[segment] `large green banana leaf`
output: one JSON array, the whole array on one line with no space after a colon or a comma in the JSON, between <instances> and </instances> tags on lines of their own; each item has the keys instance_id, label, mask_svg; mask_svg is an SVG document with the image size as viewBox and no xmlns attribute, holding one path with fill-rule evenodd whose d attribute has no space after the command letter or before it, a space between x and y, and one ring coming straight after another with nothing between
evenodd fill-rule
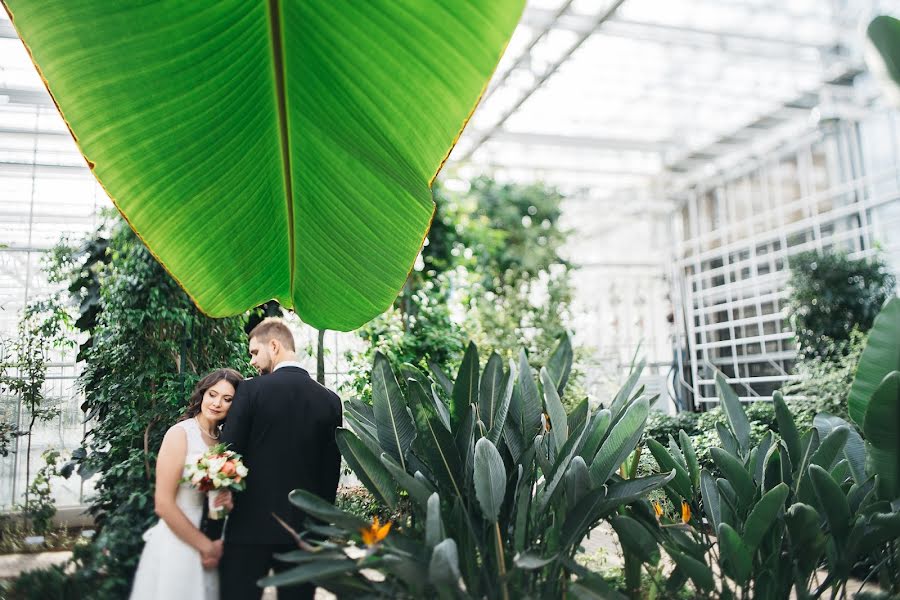
<instances>
[{"instance_id":1,"label":"large green banana leaf","mask_svg":"<svg viewBox=\"0 0 900 600\"><path fill-rule=\"evenodd\" d=\"M866 345L860 358L854 379L848 397L848 411L851 419L862 428L870 399L887 374L900 368L900 298L892 298L885 305L875 319L867 339Z\"/></svg>"},{"instance_id":2,"label":"large green banana leaf","mask_svg":"<svg viewBox=\"0 0 900 600\"><path fill-rule=\"evenodd\" d=\"M233 315L273 298L315 327L343 330L355 328L388 308L402 285L426 236L434 208L429 188L482 93L521 14L525 0L215 0L163 0L152 2L2 0L96 178L140 237L203 311L212 316Z\"/></svg>"}]
</instances>

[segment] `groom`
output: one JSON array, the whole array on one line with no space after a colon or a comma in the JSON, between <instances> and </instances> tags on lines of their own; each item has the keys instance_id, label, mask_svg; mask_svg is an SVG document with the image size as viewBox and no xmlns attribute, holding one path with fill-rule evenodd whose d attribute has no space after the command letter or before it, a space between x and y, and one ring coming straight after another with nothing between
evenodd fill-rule
<instances>
[{"instance_id":1,"label":"groom","mask_svg":"<svg viewBox=\"0 0 900 600\"><path fill-rule=\"evenodd\" d=\"M279 319L267 318L251 331L249 338L250 362L262 376L241 382L228 415L222 438L231 449L242 455L249 470L246 490L235 494L233 510L229 516L225 533L223 557L219 565L221 598L225 600L246 600L261 597L262 589L257 586L257 580L267 575L270 568L279 573L296 565L275 560L274 554L297 550L296 542L273 515L277 516L298 532L303 530L304 514L289 502L288 495L294 489L307 489L333 504L339 479L341 457L335 441L335 430L342 424L341 403L336 394L317 383L297 361L293 336L287 326ZM307 585L278 588L278 599L313 599L315 586Z\"/></svg>"}]
</instances>

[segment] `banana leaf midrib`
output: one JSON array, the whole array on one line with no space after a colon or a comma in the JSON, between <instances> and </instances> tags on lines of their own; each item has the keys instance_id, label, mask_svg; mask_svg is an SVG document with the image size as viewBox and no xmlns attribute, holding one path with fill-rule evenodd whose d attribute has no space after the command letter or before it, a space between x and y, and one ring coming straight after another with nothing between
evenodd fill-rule
<instances>
[{"instance_id":1,"label":"banana leaf midrib","mask_svg":"<svg viewBox=\"0 0 900 600\"><path fill-rule=\"evenodd\" d=\"M282 157L285 198L287 208L289 248L288 262L289 266L289 295L293 305L295 273L295 248L296 238L294 228L293 195L293 188L289 139L288 133L286 88L285 83L285 67L284 46L282 34L280 4L279 0L269 0L267 9L269 18L269 35L271 40L276 102L278 121L279 143Z\"/></svg>"}]
</instances>

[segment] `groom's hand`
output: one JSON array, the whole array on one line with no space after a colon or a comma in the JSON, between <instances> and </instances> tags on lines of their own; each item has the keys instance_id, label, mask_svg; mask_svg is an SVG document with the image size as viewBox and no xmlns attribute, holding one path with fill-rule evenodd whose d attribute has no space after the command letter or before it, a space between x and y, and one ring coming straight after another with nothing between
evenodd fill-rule
<instances>
[{"instance_id":1,"label":"groom's hand","mask_svg":"<svg viewBox=\"0 0 900 600\"><path fill-rule=\"evenodd\" d=\"M205 550L201 552L201 556L202 566L206 569L212 569L217 567L223 553L224 542L220 539L215 541L211 541L209 546Z\"/></svg>"}]
</instances>

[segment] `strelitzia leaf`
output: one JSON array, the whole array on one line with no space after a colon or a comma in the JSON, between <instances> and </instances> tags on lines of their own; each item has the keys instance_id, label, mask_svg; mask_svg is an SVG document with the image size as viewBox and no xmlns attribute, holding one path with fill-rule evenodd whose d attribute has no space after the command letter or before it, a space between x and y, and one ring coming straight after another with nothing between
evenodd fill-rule
<instances>
[{"instance_id":1,"label":"strelitzia leaf","mask_svg":"<svg viewBox=\"0 0 900 600\"><path fill-rule=\"evenodd\" d=\"M860 357L855 376L848 397L848 411L851 419L859 426L863 427L869 402L878 387L890 372L900 370L900 346L897 342L900 337L900 298L895 297L887 302L875 320L866 340L866 345ZM893 19L890 30L896 31L898 25ZM896 40L890 43L896 48ZM882 17L883 20L891 17ZM870 27L870 37L872 32Z\"/></svg>"},{"instance_id":2,"label":"strelitzia leaf","mask_svg":"<svg viewBox=\"0 0 900 600\"><path fill-rule=\"evenodd\" d=\"M506 471L501 457L495 446L486 438L480 438L475 446L474 471L474 482L477 500L486 519L492 523L496 522L505 497L506 483Z\"/></svg>"},{"instance_id":3,"label":"strelitzia leaf","mask_svg":"<svg viewBox=\"0 0 900 600\"><path fill-rule=\"evenodd\" d=\"M797 462L800 460L802 449L800 442L800 437L793 417L780 391L776 391L773 395L773 400L776 418L780 435L787 447L792 462Z\"/></svg>"},{"instance_id":4,"label":"strelitzia leaf","mask_svg":"<svg viewBox=\"0 0 900 600\"><path fill-rule=\"evenodd\" d=\"M343 457L368 490L380 501L392 508L396 508L398 499L395 479L378 458L360 439L349 430L339 427L335 433L336 441Z\"/></svg>"},{"instance_id":5,"label":"strelitzia leaf","mask_svg":"<svg viewBox=\"0 0 900 600\"><path fill-rule=\"evenodd\" d=\"M750 424L745 412L737 395L727 382L725 376L720 372L716 372L715 381L718 394L732 432L736 439L742 456L746 456L749 452L750 430Z\"/></svg>"},{"instance_id":6,"label":"strelitzia leaf","mask_svg":"<svg viewBox=\"0 0 900 600\"><path fill-rule=\"evenodd\" d=\"M554 441L557 450L562 448L569 436L567 415L558 394L553 380L546 369L542 368L540 372L541 381L544 394L544 401L547 411L550 417L551 427L551 436Z\"/></svg>"},{"instance_id":7,"label":"strelitzia leaf","mask_svg":"<svg viewBox=\"0 0 900 600\"><path fill-rule=\"evenodd\" d=\"M205 313L217 317L239 314L273 298L316 328L350 331L387 309L406 279L426 235L434 210L430 187L478 101L520 17L525 0L358 3L319 1L109 2L104 0L52 3L12 0L4 2L91 170L136 232Z\"/></svg>"},{"instance_id":8,"label":"strelitzia leaf","mask_svg":"<svg viewBox=\"0 0 900 600\"><path fill-rule=\"evenodd\" d=\"M789 492L788 485L781 483L763 495L750 512L745 523L743 540L752 554L759 546L763 538L784 508L784 504Z\"/></svg>"},{"instance_id":9,"label":"strelitzia leaf","mask_svg":"<svg viewBox=\"0 0 900 600\"><path fill-rule=\"evenodd\" d=\"M495 446L499 444L509 415L509 409L511 404L513 392L515 388L517 376L516 368L514 363L510 361L508 370L501 379L499 403L487 436Z\"/></svg>"},{"instance_id":10,"label":"strelitzia leaf","mask_svg":"<svg viewBox=\"0 0 900 600\"><path fill-rule=\"evenodd\" d=\"M590 466L591 480L595 486L602 485L611 476L634 449L642 435L649 411L649 406L646 399L640 399L627 408L623 416L608 435Z\"/></svg>"},{"instance_id":11,"label":"strelitzia leaf","mask_svg":"<svg viewBox=\"0 0 900 600\"><path fill-rule=\"evenodd\" d=\"M473 405L478 405L479 380L479 365L478 350L474 343L470 342L466 350L455 381L453 386L450 405L451 430L455 435L459 424L466 415L466 411Z\"/></svg>"},{"instance_id":12,"label":"strelitzia leaf","mask_svg":"<svg viewBox=\"0 0 900 600\"><path fill-rule=\"evenodd\" d=\"M887 375L872 396L865 415L864 428L869 450L869 462L872 473L878 478L878 488L885 498L893 500L900 497L900 372L894 371Z\"/></svg>"},{"instance_id":13,"label":"strelitzia leaf","mask_svg":"<svg viewBox=\"0 0 900 600\"><path fill-rule=\"evenodd\" d=\"M721 470L734 488L742 505L751 502L756 489L751 475L740 462L733 456L720 448L710 448L710 455L715 463Z\"/></svg>"},{"instance_id":14,"label":"strelitzia leaf","mask_svg":"<svg viewBox=\"0 0 900 600\"><path fill-rule=\"evenodd\" d=\"M618 536L621 545L624 551L634 554L642 563L647 563L655 566L659 563L660 555L656 540L642 524L633 518L623 515L618 515L610 518L610 523Z\"/></svg>"},{"instance_id":15,"label":"strelitzia leaf","mask_svg":"<svg viewBox=\"0 0 900 600\"><path fill-rule=\"evenodd\" d=\"M728 523L723 523L719 526L718 535L720 548L724 571L740 583L746 582L752 572L752 553L735 530Z\"/></svg>"},{"instance_id":16,"label":"strelitzia leaf","mask_svg":"<svg viewBox=\"0 0 900 600\"><path fill-rule=\"evenodd\" d=\"M402 466L406 470L406 456L416 436L416 430L413 418L409 411L391 367L389 360L379 352L375 357L372 378L372 399L378 439L383 449Z\"/></svg>"},{"instance_id":17,"label":"strelitzia leaf","mask_svg":"<svg viewBox=\"0 0 900 600\"><path fill-rule=\"evenodd\" d=\"M427 502L425 537L426 547L431 550L446 537L446 535L440 512L440 499L437 493L433 493L429 498Z\"/></svg>"},{"instance_id":18,"label":"strelitzia leaf","mask_svg":"<svg viewBox=\"0 0 900 600\"><path fill-rule=\"evenodd\" d=\"M490 430L494 425L494 418L500 403L501 385L504 376L503 361L499 354L492 352L488 360L481 378L478 401L478 409L479 417Z\"/></svg>"},{"instance_id":19,"label":"strelitzia leaf","mask_svg":"<svg viewBox=\"0 0 900 600\"><path fill-rule=\"evenodd\" d=\"M818 465L811 465L809 471L812 486L824 511L832 534L839 547L843 547L846 542L849 533L851 516L848 501L840 487L831 477L829 473Z\"/></svg>"},{"instance_id":20,"label":"strelitzia leaf","mask_svg":"<svg viewBox=\"0 0 900 600\"><path fill-rule=\"evenodd\" d=\"M562 396L571 371L573 356L573 352L570 339L568 334L564 334L550 356L547 361L546 367L551 379L555 384L558 395Z\"/></svg>"}]
</instances>

